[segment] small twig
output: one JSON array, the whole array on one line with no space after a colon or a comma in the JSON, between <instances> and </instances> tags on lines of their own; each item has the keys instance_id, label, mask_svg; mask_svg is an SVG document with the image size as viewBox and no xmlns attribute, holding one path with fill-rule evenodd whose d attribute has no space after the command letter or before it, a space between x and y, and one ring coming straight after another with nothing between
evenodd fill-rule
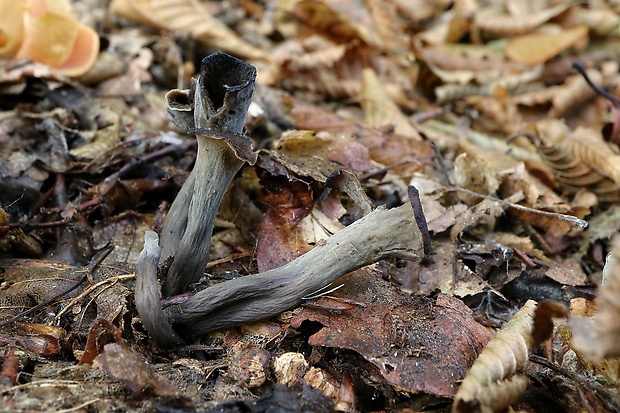
<instances>
[{"instance_id":1,"label":"small twig","mask_svg":"<svg viewBox=\"0 0 620 413\"><path fill-rule=\"evenodd\" d=\"M206 269L209 269L218 266L218 265L226 263L235 261L239 259L249 257L253 255L253 251L247 251L245 252L235 253L223 258L209 262L206 266Z\"/></svg>"},{"instance_id":2,"label":"small twig","mask_svg":"<svg viewBox=\"0 0 620 413\"><path fill-rule=\"evenodd\" d=\"M61 386L73 387L86 384L86 382L75 381L71 380L45 379L30 382L1 389L0 390L0 394L3 394L18 390L34 387L53 387L57 388Z\"/></svg>"},{"instance_id":3,"label":"small twig","mask_svg":"<svg viewBox=\"0 0 620 413\"><path fill-rule=\"evenodd\" d=\"M112 251L113 248L107 248L101 251L100 255L94 259L93 263L88 267L84 269L84 275L72 286L67 290L59 293L43 302L36 305L26 310L9 319L0 322L0 327L10 324L32 313L53 303L62 297L77 289L81 285L89 278L91 274Z\"/></svg>"},{"instance_id":4,"label":"small twig","mask_svg":"<svg viewBox=\"0 0 620 413\"><path fill-rule=\"evenodd\" d=\"M135 278L135 274L123 274L121 275L115 276L105 279L90 286L77 296L72 299L55 317L54 320L59 320L61 316L65 313L76 304L76 303L89 294L98 287L107 283L112 283L113 286L117 281Z\"/></svg>"},{"instance_id":5,"label":"small twig","mask_svg":"<svg viewBox=\"0 0 620 413\"><path fill-rule=\"evenodd\" d=\"M5 225L0 225L0 231L4 230L19 229L23 230L25 232L38 229L46 229L60 227L70 225L71 221L67 219L62 220L49 222L37 223L13 223Z\"/></svg>"},{"instance_id":6,"label":"small twig","mask_svg":"<svg viewBox=\"0 0 620 413\"><path fill-rule=\"evenodd\" d=\"M58 413L66 413L75 412L81 409L97 402L101 400L103 400L99 398L95 398L95 399L90 400L79 405L73 406L71 408L55 411Z\"/></svg>"},{"instance_id":7,"label":"small twig","mask_svg":"<svg viewBox=\"0 0 620 413\"><path fill-rule=\"evenodd\" d=\"M463 188L455 186L449 186L448 189L461 192L480 198L496 202L506 207L510 207L518 210L558 219L569 222L581 228L587 228L588 224L587 221L578 218L570 215L539 210L514 203L487 195L482 194Z\"/></svg>"}]
</instances>

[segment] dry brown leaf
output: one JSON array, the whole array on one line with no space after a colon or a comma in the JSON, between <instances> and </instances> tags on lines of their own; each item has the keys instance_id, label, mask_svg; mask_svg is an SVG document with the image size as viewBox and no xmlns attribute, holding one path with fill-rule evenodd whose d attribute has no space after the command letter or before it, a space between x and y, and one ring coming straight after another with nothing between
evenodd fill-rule
<instances>
[{"instance_id":1,"label":"dry brown leaf","mask_svg":"<svg viewBox=\"0 0 620 413\"><path fill-rule=\"evenodd\" d=\"M474 226L483 225L487 228L493 228L495 224L495 219L503 214L504 210L502 205L498 202L490 199L483 199L481 202L471 207L460 215L456 217L456 222L450 231L450 235L453 240L457 239L466 230Z\"/></svg>"},{"instance_id":2,"label":"dry brown leaf","mask_svg":"<svg viewBox=\"0 0 620 413\"><path fill-rule=\"evenodd\" d=\"M342 45L329 44L319 50L314 51L310 51L301 55L291 57L287 67L293 71L300 71L318 69L331 70L335 64L342 59L346 51L346 46Z\"/></svg>"},{"instance_id":3,"label":"dry brown leaf","mask_svg":"<svg viewBox=\"0 0 620 413\"><path fill-rule=\"evenodd\" d=\"M413 393L422 392L449 398L455 394L458 381L481 347L488 340L490 333L473 319L473 313L459 299L441 294L432 299L419 295L403 294L375 276L376 268L367 267L345 276L342 280L345 285L336 294L367 304L347 311L335 312L313 309L307 306L291 320L291 325L297 329L305 320L321 323L325 326L309 338L309 345L351 349L360 354L376 367L388 382L400 390ZM445 357L448 352L452 357Z\"/></svg>"},{"instance_id":4,"label":"dry brown leaf","mask_svg":"<svg viewBox=\"0 0 620 413\"><path fill-rule=\"evenodd\" d=\"M339 43L342 42L346 43L355 40L361 41L368 45L379 45L378 39L370 17L365 7L356 0L349 0L341 2L333 2L317 0L299 0L293 3L292 12L299 20L298 32L302 37L309 29L314 33L319 33ZM357 13L349 13L355 9Z\"/></svg>"},{"instance_id":5,"label":"dry brown leaf","mask_svg":"<svg viewBox=\"0 0 620 413\"><path fill-rule=\"evenodd\" d=\"M504 57L501 50L479 45L444 44L421 47L416 47L415 52L417 57L426 63L442 70L449 71L459 71L478 72L491 71L496 72L517 71L522 68L520 65L505 61ZM442 78L447 81L451 79Z\"/></svg>"},{"instance_id":6,"label":"dry brown leaf","mask_svg":"<svg viewBox=\"0 0 620 413\"><path fill-rule=\"evenodd\" d=\"M579 127L572 133L563 121L548 119L538 122L536 126L540 136L539 151L545 162L553 171L558 181L569 190L576 192L581 188L586 188L595 193L602 202L614 202L620 199L620 156L603 139L600 133L589 128Z\"/></svg>"},{"instance_id":7,"label":"dry brown leaf","mask_svg":"<svg viewBox=\"0 0 620 413\"><path fill-rule=\"evenodd\" d=\"M492 338L482 351L462 382L455 397L452 409L453 413L480 411L485 412L495 411L507 407L518 400L528 384L527 379L518 375L524 372L527 365L532 341L531 335L534 311L536 307L536 301L529 300L496 335ZM474 410L477 405L480 410Z\"/></svg>"},{"instance_id":8,"label":"dry brown leaf","mask_svg":"<svg viewBox=\"0 0 620 413\"><path fill-rule=\"evenodd\" d=\"M498 243L507 247L520 250L529 256L537 258L544 262L550 262L549 258L546 257L543 252L535 247L531 238L527 236L519 236L512 233L496 232L491 235L492 239Z\"/></svg>"},{"instance_id":9,"label":"dry brown leaf","mask_svg":"<svg viewBox=\"0 0 620 413\"><path fill-rule=\"evenodd\" d=\"M388 126L393 126L395 133L421 141L421 137L410 121L390 98L376 74L372 69L365 69L362 73L362 82L361 105L364 112L365 123L370 127L377 128Z\"/></svg>"},{"instance_id":10,"label":"dry brown leaf","mask_svg":"<svg viewBox=\"0 0 620 413\"><path fill-rule=\"evenodd\" d=\"M167 0L114 0L110 7L112 11L132 20L151 25L168 30L187 32L195 39L213 48L227 51L240 57L251 60L269 60L269 55L257 47L246 42L219 20L213 17L203 5L196 0L171 1Z\"/></svg>"},{"instance_id":11,"label":"dry brown leaf","mask_svg":"<svg viewBox=\"0 0 620 413\"><path fill-rule=\"evenodd\" d=\"M553 88L555 92L551 100L552 107L549 113L549 117L554 118L560 118L565 114L571 110L578 109L586 102L596 95L594 91L587 83L582 76L578 75L567 78L564 85ZM601 73L595 70L588 71L590 77L595 84L601 84L603 79Z\"/></svg>"},{"instance_id":12,"label":"dry brown leaf","mask_svg":"<svg viewBox=\"0 0 620 413\"><path fill-rule=\"evenodd\" d=\"M454 184L459 187L485 195L492 195L498 188L500 183L496 173L486 159L470 155L467 153L461 153L454 161ZM481 198L469 194L459 193L458 197L470 207L481 202Z\"/></svg>"},{"instance_id":13,"label":"dry brown leaf","mask_svg":"<svg viewBox=\"0 0 620 413\"><path fill-rule=\"evenodd\" d=\"M146 394L153 393L158 396L187 407L193 406L193 402L172 384L165 379L158 377L140 354L131 349L124 343L108 343L103 348L103 352L95 358L93 365L102 369L111 377L122 382L133 392Z\"/></svg>"},{"instance_id":14,"label":"dry brown leaf","mask_svg":"<svg viewBox=\"0 0 620 413\"><path fill-rule=\"evenodd\" d=\"M587 38L588 28L584 26L579 26L563 30L558 33L546 34L548 33L537 33L519 36L510 40L505 48L506 56L513 61L529 65L543 63L568 48L582 41Z\"/></svg>"},{"instance_id":15,"label":"dry brown leaf","mask_svg":"<svg viewBox=\"0 0 620 413\"><path fill-rule=\"evenodd\" d=\"M480 96L470 96L465 100L481 115L474 120L477 129L508 135L512 135L522 128L523 121L522 117L518 110L516 105L511 98L510 93L502 88L497 87L493 92L491 97Z\"/></svg>"},{"instance_id":16,"label":"dry brown leaf","mask_svg":"<svg viewBox=\"0 0 620 413\"><path fill-rule=\"evenodd\" d=\"M616 235L612 241L612 249L604 270L607 276L598 292L598 296L595 301L598 310L594 317L587 318L579 317L572 317L569 321L573 335L575 349L586 356L591 362L600 362L603 358L620 357L620 237Z\"/></svg>"},{"instance_id":17,"label":"dry brown leaf","mask_svg":"<svg viewBox=\"0 0 620 413\"><path fill-rule=\"evenodd\" d=\"M526 15L514 16L507 14L498 8L480 8L475 16L475 25L477 29L485 33L497 36L514 36L528 33L549 20L563 12L570 7L571 2L563 2L550 8Z\"/></svg>"},{"instance_id":18,"label":"dry brown leaf","mask_svg":"<svg viewBox=\"0 0 620 413\"><path fill-rule=\"evenodd\" d=\"M336 138L327 132L314 133L306 130L292 130L283 133L281 137L275 144L274 157L288 169L299 175L312 177L320 182L324 182L331 174L344 167L356 172L363 172L371 169L368 149L354 140L341 136Z\"/></svg>"},{"instance_id":19,"label":"dry brown leaf","mask_svg":"<svg viewBox=\"0 0 620 413\"><path fill-rule=\"evenodd\" d=\"M585 25L589 29L597 36L614 36L618 38L620 26L620 17L616 14L612 13L608 10L600 9L576 8L574 12L575 14L575 19L577 24Z\"/></svg>"}]
</instances>

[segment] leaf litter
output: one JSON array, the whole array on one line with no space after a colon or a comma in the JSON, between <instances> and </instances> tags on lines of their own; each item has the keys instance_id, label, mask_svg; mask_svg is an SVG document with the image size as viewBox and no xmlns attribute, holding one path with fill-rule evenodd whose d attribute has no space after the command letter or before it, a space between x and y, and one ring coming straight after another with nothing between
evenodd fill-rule
<instances>
[{"instance_id":1,"label":"leaf litter","mask_svg":"<svg viewBox=\"0 0 620 413\"><path fill-rule=\"evenodd\" d=\"M618 44L620 9L614 2L450 2L326 0L248 1L78 1L30 1L6 15L27 14L22 21L0 18L0 324L2 407L12 411L410 411L499 411L507 406L526 411L619 411L617 347L618 201ZM220 50L250 62L257 70L256 87L244 126L258 160L236 174L217 211L205 275L171 296L161 290L166 262L154 267L150 287L161 318L150 320L140 309L140 265L145 234L161 233L170 207L197 160L194 139L167 119L165 94L172 89L191 90L204 56ZM407 207L410 185L416 187L432 243L423 244L417 206ZM152 335L153 320L168 325L177 339L171 348ZM282 292L301 295L276 310L261 309ZM55 43L54 56L37 55L37 40ZM301 283L317 277L330 281L300 294ZM100 43L96 60L88 53L74 51ZM223 294L223 310L213 304L212 294ZM263 280L269 288L260 294L253 280ZM199 308L191 324L182 311ZM370 230L376 239L357 243Z\"/></svg>"}]
</instances>

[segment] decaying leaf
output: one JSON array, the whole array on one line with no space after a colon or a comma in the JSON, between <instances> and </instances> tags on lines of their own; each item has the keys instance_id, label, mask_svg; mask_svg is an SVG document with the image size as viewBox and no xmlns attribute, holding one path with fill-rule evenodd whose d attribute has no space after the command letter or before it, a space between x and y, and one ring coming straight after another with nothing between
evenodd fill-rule
<instances>
[{"instance_id":1,"label":"decaying leaf","mask_svg":"<svg viewBox=\"0 0 620 413\"><path fill-rule=\"evenodd\" d=\"M454 400L452 411L460 413L477 411L488 412L496 411L509 406L518 400L529 383L526 377L520 375L525 371L532 342L531 334L534 311L536 307L536 302L529 300L513 317L487 344L474 363L460 386Z\"/></svg>"},{"instance_id":2,"label":"decaying leaf","mask_svg":"<svg viewBox=\"0 0 620 413\"><path fill-rule=\"evenodd\" d=\"M4 287L0 292L0 316L4 319L11 317L22 311L60 295L75 286L85 275L84 269L79 267L65 264L54 261L18 259L10 260L0 260L0 266L2 272Z\"/></svg>"},{"instance_id":3,"label":"decaying leaf","mask_svg":"<svg viewBox=\"0 0 620 413\"><path fill-rule=\"evenodd\" d=\"M271 357L268 351L258 347L250 346L246 348L236 346L231 349L232 357L228 373L232 379L236 380L249 388L259 387L264 383L267 378L268 372L268 367L270 363Z\"/></svg>"},{"instance_id":4,"label":"decaying leaf","mask_svg":"<svg viewBox=\"0 0 620 413\"><path fill-rule=\"evenodd\" d=\"M478 158L462 152L454 161L454 183L455 185L483 195L492 195L498 188L500 183L490 164L483 158ZM467 194L458 194L459 199L463 200L467 205L471 206L480 202L482 198Z\"/></svg>"},{"instance_id":5,"label":"decaying leaf","mask_svg":"<svg viewBox=\"0 0 620 413\"><path fill-rule=\"evenodd\" d=\"M141 0L137 1L119 0L114 0L110 7L112 11L130 19L165 29L188 32L195 39L217 49L225 50L247 59L268 60L268 55L260 49L249 44L243 40L223 23L213 17L201 3L196 0L187 0L171 2L166 0Z\"/></svg>"},{"instance_id":6,"label":"decaying leaf","mask_svg":"<svg viewBox=\"0 0 620 413\"><path fill-rule=\"evenodd\" d=\"M620 309L618 305L620 294L620 238L615 236L612 243L612 248L607 261L605 271L608 275L598 293L596 301L597 313L591 318L573 317L569 321L572 329L575 349L582 353L589 359L596 362L608 357L620 357Z\"/></svg>"},{"instance_id":7,"label":"decaying leaf","mask_svg":"<svg viewBox=\"0 0 620 413\"><path fill-rule=\"evenodd\" d=\"M499 7L481 9L475 16L475 22L476 28L484 33L500 36L511 36L529 33L536 28L564 11L570 6L570 2L562 2L552 7L523 15L511 15L507 13Z\"/></svg>"},{"instance_id":8,"label":"decaying leaf","mask_svg":"<svg viewBox=\"0 0 620 413\"><path fill-rule=\"evenodd\" d=\"M535 33L516 37L509 41L505 49L506 56L513 61L530 65L542 63L555 56L564 50L587 38L588 30L585 26L579 26L564 30L557 33Z\"/></svg>"},{"instance_id":9,"label":"decaying leaf","mask_svg":"<svg viewBox=\"0 0 620 413\"><path fill-rule=\"evenodd\" d=\"M152 392L157 396L164 398L169 401L174 401L182 405L189 406L193 405L190 400L171 384L154 374L143 358L137 353L123 343L111 343L105 345L102 353L95 358L94 362L94 366L102 368L109 376L124 383L129 389L136 393L148 394Z\"/></svg>"},{"instance_id":10,"label":"decaying leaf","mask_svg":"<svg viewBox=\"0 0 620 413\"><path fill-rule=\"evenodd\" d=\"M305 320L320 322L324 327L310 338L309 344L350 349L359 353L378 368L387 381L401 390L414 393L423 392L445 397L454 395L459 377L489 337L488 331L474 321L471 311L462 305L462 301L440 294L432 306L426 297L401 294L393 287L372 275L374 270L362 269L342 279L345 284L336 294L364 303L366 307L358 307L342 312L327 312L307 307L293 318L292 325L297 328ZM454 356L447 359L441 355L447 352Z\"/></svg>"},{"instance_id":11,"label":"decaying leaf","mask_svg":"<svg viewBox=\"0 0 620 413\"><path fill-rule=\"evenodd\" d=\"M273 156L289 170L301 176L309 176L323 183L332 174L343 167L348 168L356 172L368 171L371 167L368 149L354 140L344 137L335 137L328 133L315 133L305 130L292 130L284 133L275 144Z\"/></svg>"},{"instance_id":12,"label":"decaying leaf","mask_svg":"<svg viewBox=\"0 0 620 413\"><path fill-rule=\"evenodd\" d=\"M372 69L365 69L362 74L362 82L361 105L364 111L365 123L370 127L379 128L387 126L392 127L397 134L416 139L421 139L419 134L407 117L405 117L396 104L389 97Z\"/></svg>"},{"instance_id":13,"label":"decaying leaf","mask_svg":"<svg viewBox=\"0 0 620 413\"><path fill-rule=\"evenodd\" d=\"M293 13L304 23L298 25L298 30L308 30L308 28L332 39L338 41L345 41L360 40L367 44L376 44L376 35L372 27L369 27L372 23L365 8L356 8L360 12L355 16L356 20L352 19L344 13L349 2L349 7L356 7L355 4L360 2L352 0L343 1L342 4L318 0L299 0L294 2Z\"/></svg>"},{"instance_id":14,"label":"decaying leaf","mask_svg":"<svg viewBox=\"0 0 620 413\"><path fill-rule=\"evenodd\" d=\"M596 194L602 202L614 202L620 199L620 156L610 145L603 141L601 134L589 128L579 127L572 133L563 121L556 120L546 120L538 122L537 127L540 136L539 151L546 163L554 172L557 180L565 187L575 192L581 188L587 188Z\"/></svg>"}]
</instances>

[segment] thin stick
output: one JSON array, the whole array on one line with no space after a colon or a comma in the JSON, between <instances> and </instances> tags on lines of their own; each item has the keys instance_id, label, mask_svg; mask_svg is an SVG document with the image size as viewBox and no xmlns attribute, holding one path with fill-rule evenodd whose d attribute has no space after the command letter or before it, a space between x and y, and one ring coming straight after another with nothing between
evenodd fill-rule
<instances>
[{"instance_id":1,"label":"thin stick","mask_svg":"<svg viewBox=\"0 0 620 413\"><path fill-rule=\"evenodd\" d=\"M80 294L72 299L67 306L66 306L55 316L54 321L56 321L66 312L71 308L80 300L89 294L98 287L107 283L115 283L120 280L131 279L135 278L135 274L125 274L111 277L103 280L92 285L86 289Z\"/></svg>"},{"instance_id":2,"label":"thin stick","mask_svg":"<svg viewBox=\"0 0 620 413\"><path fill-rule=\"evenodd\" d=\"M564 214L545 211L535 209L511 202L475 192L464 188L453 186L449 186L448 189L461 192L480 198L496 202L506 207L510 207L518 210L558 219L569 222L581 228L588 228L588 222L573 216Z\"/></svg>"}]
</instances>

